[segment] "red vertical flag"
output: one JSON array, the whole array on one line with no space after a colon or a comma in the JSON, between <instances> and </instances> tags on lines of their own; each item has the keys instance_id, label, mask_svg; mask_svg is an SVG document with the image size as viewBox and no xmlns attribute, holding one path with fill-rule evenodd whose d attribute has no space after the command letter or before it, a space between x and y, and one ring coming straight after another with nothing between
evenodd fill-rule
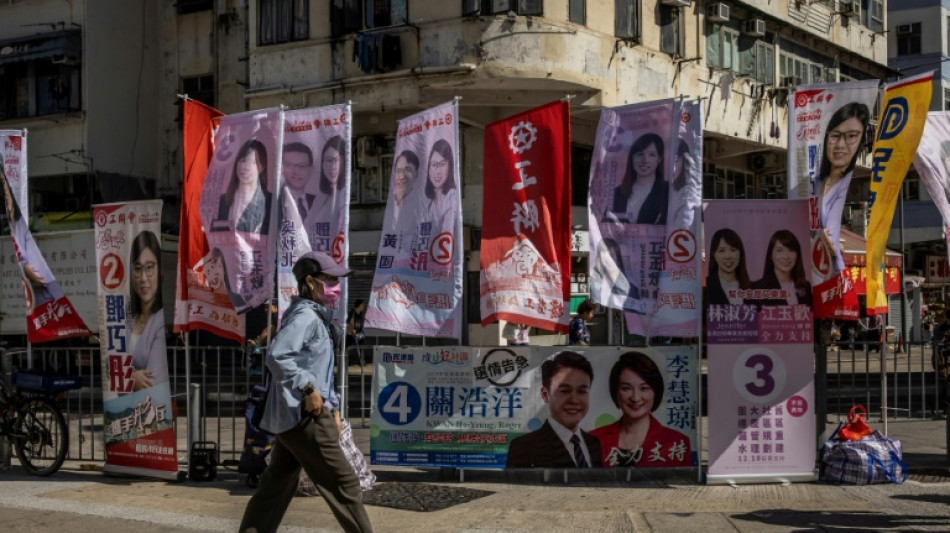
<instances>
[{"instance_id":1,"label":"red vertical flag","mask_svg":"<svg viewBox=\"0 0 950 533\"><path fill-rule=\"evenodd\" d=\"M571 251L570 134L569 104L560 100L510 117L486 126L484 142L484 188L483 219L480 260L481 271L480 306L483 325L502 319L544 329L567 332L569 313L564 304L569 300L570 255Z\"/></svg>"},{"instance_id":2,"label":"red vertical flag","mask_svg":"<svg viewBox=\"0 0 950 533\"><path fill-rule=\"evenodd\" d=\"M210 270L215 263L202 227L200 212L200 199L209 165L214 152L213 133L217 121L224 113L194 100L185 100L183 110L183 131L184 179L181 208L176 296L174 318L174 332L186 332L198 328L205 329L223 337L244 341L244 319L236 314L224 287L218 287L217 276Z\"/></svg>"}]
</instances>

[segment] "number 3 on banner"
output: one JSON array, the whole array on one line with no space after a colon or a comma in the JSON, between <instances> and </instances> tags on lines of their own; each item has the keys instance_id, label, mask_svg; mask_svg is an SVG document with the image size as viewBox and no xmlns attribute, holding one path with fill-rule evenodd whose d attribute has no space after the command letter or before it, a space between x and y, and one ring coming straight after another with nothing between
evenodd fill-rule
<instances>
[{"instance_id":1,"label":"number 3 on banner","mask_svg":"<svg viewBox=\"0 0 950 533\"><path fill-rule=\"evenodd\" d=\"M776 352L763 347L754 347L743 352L737 359L733 366L733 384L740 396L750 403L763 404L772 402L783 392L787 379L787 372L784 362Z\"/></svg>"},{"instance_id":2,"label":"number 3 on banner","mask_svg":"<svg viewBox=\"0 0 950 533\"><path fill-rule=\"evenodd\" d=\"M414 421L421 412L421 398L416 388L405 382L394 382L385 387L380 393L379 398L380 412L385 421L393 425L405 425Z\"/></svg>"}]
</instances>

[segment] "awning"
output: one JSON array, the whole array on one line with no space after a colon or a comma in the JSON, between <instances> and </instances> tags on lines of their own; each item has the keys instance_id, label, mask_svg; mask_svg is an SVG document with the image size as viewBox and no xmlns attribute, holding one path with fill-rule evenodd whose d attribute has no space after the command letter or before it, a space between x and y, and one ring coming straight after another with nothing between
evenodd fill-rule
<instances>
[{"instance_id":1,"label":"awning","mask_svg":"<svg viewBox=\"0 0 950 533\"><path fill-rule=\"evenodd\" d=\"M64 62L75 62L80 60L82 55L82 43L80 30L66 30L39 34L28 37L0 40L0 65L46 58Z\"/></svg>"}]
</instances>

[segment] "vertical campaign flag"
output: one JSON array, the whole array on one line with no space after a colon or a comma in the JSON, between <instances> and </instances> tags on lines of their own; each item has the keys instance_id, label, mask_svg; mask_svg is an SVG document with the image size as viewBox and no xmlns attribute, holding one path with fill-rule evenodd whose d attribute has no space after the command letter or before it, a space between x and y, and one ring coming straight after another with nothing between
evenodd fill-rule
<instances>
[{"instance_id":1,"label":"vertical campaign flag","mask_svg":"<svg viewBox=\"0 0 950 533\"><path fill-rule=\"evenodd\" d=\"M291 297L297 294L297 284L292 271L293 265L300 256L309 251L324 251L343 267L348 266L348 233L351 174L351 108L347 104L284 112L284 133L281 161L282 176L278 202L278 278L279 310L281 314L289 305ZM335 306L345 306L348 285L347 278L341 278L342 296L330 309L334 312L334 321L342 325L346 318L346 309Z\"/></svg>"},{"instance_id":2,"label":"vertical campaign flag","mask_svg":"<svg viewBox=\"0 0 950 533\"><path fill-rule=\"evenodd\" d=\"M643 314L633 311L625 311L628 331L650 336L694 337L698 334L701 317L700 307L702 286L701 280L702 264L699 242L701 231L702 171L703 150L701 106L698 101L680 102L677 139L669 147L673 161L670 183L669 202L662 271L659 276L659 288L655 313ZM600 256L604 263L610 262L606 256Z\"/></svg>"},{"instance_id":3,"label":"vertical campaign flag","mask_svg":"<svg viewBox=\"0 0 950 533\"><path fill-rule=\"evenodd\" d=\"M925 125L931 98L933 73L929 72L887 85L883 99L876 138L873 148L869 205L869 220L867 232L867 314L883 314L887 312L884 273L885 248L902 182L916 152Z\"/></svg>"},{"instance_id":4,"label":"vertical campaign flag","mask_svg":"<svg viewBox=\"0 0 950 533\"><path fill-rule=\"evenodd\" d=\"M94 205L95 244L99 276L98 295L100 330L106 471L147 475L170 479L177 478L178 462L166 348L163 302L160 227L162 204L160 200Z\"/></svg>"},{"instance_id":5,"label":"vertical campaign flag","mask_svg":"<svg viewBox=\"0 0 950 533\"><path fill-rule=\"evenodd\" d=\"M705 307L709 370L709 471L709 483L764 479L814 480L815 455L815 406L814 402L812 290L808 274L808 202L804 200L727 200L707 202L704 212L705 248L707 252L707 274Z\"/></svg>"},{"instance_id":6,"label":"vertical campaign flag","mask_svg":"<svg viewBox=\"0 0 950 533\"><path fill-rule=\"evenodd\" d=\"M29 342L36 343L75 337L88 336L92 334L62 289L40 251L29 228L26 140L25 132L17 130L0 130L0 155L3 159L2 170L2 184L4 196L4 206L9 224L26 300L27 337Z\"/></svg>"},{"instance_id":7,"label":"vertical campaign flag","mask_svg":"<svg viewBox=\"0 0 950 533\"><path fill-rule=\"evenodd\" d=\"M570 298L569 285L571 246L570 193L570 115L568 102L558 101L510 117L486 126L484 141L484 197L483 216L480 262L480 306L483 325L502 319L513 322L566 333L569 315L563 304Z\"/></svg>"},{"instance_id":8,"label":"vertical campaign flag","mask_svg":"<svg viewBox=\"0 0 950 533\"><path fill-rule=\"evenodd\" d=\"M218 262L223 285L236 311L242 313L266 302L273 297L277 250L277 234L274 196L279 188L281 149L283 134L283 110L273 108L222 117L215 135L215 151L204 182L200 200L200 216L210 251L206 261Z\"/></svg>"},{"instance_id":9,"label":"vertical campaign flag","mask_svg":"<svg viewBox=\"0 0 950 533\"><path fill-rule=\"evenodd\" d=\"M929 112L923 133L913 163L935 205L942 216L947 237L950 238L950 112L946 111Z\"/></svg>"},{"instance_id":10,"label":"vertical campaign flag","mask_svg":"<svg viewBox=\"0 0 950 533\"><path fill-rule=\"evenodd\" d=\"M237 314L229 296L224 276L224 258L220 250L213 256L203 229L200 208L200 199L209 165L214 154L214 126L223 113L194 100L185 100L183 106L183 132L184 178L181 210L178 255L176 297L174 312L174 332L186 332L198 328L207 330L219 336L243 342L245 333L245 317Z\"/></svg>"},{"instance_id":11,"label":"vertical campaign flag","mask_svg":"<svg viewBox=\"0 0 950 533\"><path fill-rule=\"evenodd\" d=\"M458 107L454 101L405 118L399 122L390 187L372 290L365 320L365 326L418 335L461 338L462 251L461 180L459 154Z\"/></svg>"},{"instance_id":12,"label":"vertical campaign flag","mask_svg":"<svg viewBox=\"0 0 950 533\"><path fill-rule=\"evenodd\" d=\"M589 216L590 220L590 272L592 299L604 306L643 316L643 320L628 321L634 334L649 335L649 327L660 303L660 279L664 266L671 188L670 179L679 131L679 106L673 99L604 109L602 113L596 135L590 174Z\"/></svg>"},{"instance_id":13,"label":"vertical campaign flag","mask_svg":"<svg viewBox=\"0 0 950 533\"><path fill-rule=\"evenodd\" d=\"M857 319L859 315L857 295L854 285L846 274L840 240L842 212L849 192L854 166L867 143L870 119L878 94L878 80L863 80L854 82L803 86L789 96L788 194L790 199L809 199L811 238L810 248L811 276L814 294L814 311L817 318Z\"/></svg>"}]
</instances>

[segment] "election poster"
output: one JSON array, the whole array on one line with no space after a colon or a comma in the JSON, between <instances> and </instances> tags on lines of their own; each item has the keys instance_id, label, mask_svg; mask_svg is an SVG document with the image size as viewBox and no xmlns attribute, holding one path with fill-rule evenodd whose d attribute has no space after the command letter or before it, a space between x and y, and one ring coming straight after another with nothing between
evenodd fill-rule
<instances>
[{"instance_id":1,"label":"election poster","mask_svg":"<svg viewBox=\"0 0 950 533\"><path fill-rule=\"evenodd\" d=\"M0 185L3 189L4 207L14 247L15 260L19 267L19 276L22 281L22 294L25 298L27 340L32 343L44 342L77 337L84 337L92 334L73 304L63 291L61 284L55 277L29 228L26 133L18 130L0 130L0 155L4 159L0 169Z\"/></svg>"},{"instance_id":2,"label":"election poster","mask_svg":"<svg viewBox=\"0 0 950 533\"><path fill-rule=\"evenodd\" d=\"M371 459L374 464L479 468L650 468L689 467L697 465L698 362L696 346L669 346L645 348L613 347L411 347L376 347L373 392L375 407L371 417Z\"/></svg>"},{"instance_id":3,"label":"election poster","mask_svg":"<svg viewBox=\"0 0 950 533\"><path fill-rule=\"evenodd\" d=\"M398 124L390 186L370 300L366 311L365 326L397 332L434 337L461 338L462 318L462 262L463 248L458 116L457 102L450 102L402 119Z\"/></svg>"},{"instance_id":4,"label":"election poster","mask_svg":"<svg viewBox=\"0 0 950 533\"><path fill-rule=\"evenodd\" d=\"M868 264L866 308L869 315L884 314L888 312L885 282L885 264L886 246L903 181L916 153L926 122L932 94L933 71L904 79L887 85L883 98L872 155L873 162L869 197L867 237L867 260Z\"/></svg>"},{"instance_id":5,"label":"election poster","mask_svg":"<svg viewBox=\"0 0 950 533\"><path fill-rule=\"evenodd\" d=\"M163 309L160 228L162 202L157 200L136 202L94 205L95 245L99 276L98 283L104 428L106 459L105 471L154 476L167 479L178 478L178 462L169 376L164 313Z\"/></svg>"},{"instance_id":6,"label":"election poster","mask_svg":"<svg viewBox=\"0 0 950 533\"><path fill-rule=\"evenodd\" d=\"M278 307L280 315L289 306L291 297L297 294L297 283L292 271L293 265L299 257L310 251L325 252L344 268L348 265L349 247L348 231L351 178L351 110L349 104L287 111L284 116L284 133L281 157L282 180L278 197ZM346 318L345 304L347 299L348 278L341 278L341 299L327 307L333 312L333 321L342 325Z\"/></svg>"},{"instance_id":7,"label":"election poster","mask_svg":"<svg viewBox=\"0 0 950 533\"><path fill-rule=\"evenodd\" d=\"M566 333L569 315L563 303L570 300L571 221L570 216L570 111L568 102L559 101L498 121L486 127L484 149L484 197L492 199L483 203L483 222L480 256L480 305L482 326L501 320Z\"/></svg>"},{"instance_id":8,"label":"election poster","mask_svg":"<svg viewBox=\"0 0 950 533\"><path fill-rule=\"evenodd\" d=\"M668 326L682 327L684 336L691 336L697 333L695 293L689 289L690 282L677 288L672 276L688 275L694 285L698 282L696 236L677 231L675 252L680 259L682 238L692 239L692 252L684 255L686 266L674 266L667 256L668 230L671 224L683 231L688 216L695 222L695 213L690 213L686 198L693 198L686 184L695 185L695 179L683 177L683 186L676 190L673 184L674 155L678 153L682 118L679 103L670 99L603 109L597 130L590 173L589 218L591 295L596 303L626 312L629 332L650 337ZM654 323L659 310L669 305L669 310L682 309L688 312L677 319L664 311L664 317ZM662 283L664 289L682 291L674 298L673 293L661 293L661 278L668 265L670 278ZM680 219L674 222L669 210L671 206L679 212ZM696 134L684 131L684 143L688 145L687 138ZM668 320L684 320L685 324L669 324Z\"/></svg>"},{"instance_id":9,"label":"election poster","mask_svg":"<svg viewBox=\"0 0 950 533\"><path fill-rule=\"evenodd\" d=\"M855 320L859 317L858 300L854 285L847 274L841 246L841 230L843 211L850 190L853 171L859 156L865 153L871 136L871 114L877 101L879 82L875 80L863 80L853 82L802 86L789 96L789 111L788 190L790 199L808 199L810 203L810 218L811 241L809 249L815 317Z\"/></svg>"},{"instance_id":10,"label":"election poster","mask_svg":"<svg viewBox=\"0 0 950 533\"><path fill-rule=\"evenodd\" d=\"M705 248L707 252L706 297L704 301L708 352L709 483L736 483L783 479L802 481L815 479L815 427L812 293L806 253L809 237L807 200L725 200L707 202L704 208Z\"/></svg>"},{"instance_id":11,"label":"election poster","mask_svg":"<svg viewBox=\"0 0 950 533\"><path fill-rule=\"evenodd\" d=\"M237 314L230 296L231 281L227 279L224 255L220 247L212 250L205 233L201 215L201 197L210 163L214 155L214 128L222 115L220 111L188 98L183 104L183 139L184 177L181 210L174 312L174 332L186 332L196 329L204 329L224 338L243 342L245 334L245 317Z\"/></svg>"},{"instance_id":12,"label":"election poster","mask_svg":"<svg viewBox=\"0 0 950 533\"><path fill-rule=\"evenodd\" d=\"M950 238L950 111L938 111L928 113L923 133L916 153L914 157L913 164L930 197L941 214L945 226L944 234ZM942 276L932 275L927 278L934 279ZM930 269L935 273L939 270Z\"/></svg>"},{"instance_id":13,"label":"election poster","mask_svg":"<svg viewBox=\"0 0 950 533\"><path fill-rule=\"evenodd\" d=\"M214 138L214 155L210 162L200 199L200 214L209 248L205 263L220 261L222 283L235 310L240 314L269 301L273 296L277 252L275 195L279 188L284 115L282 110L275 108L222 116Z\"/></svg>"}]
</instances>

